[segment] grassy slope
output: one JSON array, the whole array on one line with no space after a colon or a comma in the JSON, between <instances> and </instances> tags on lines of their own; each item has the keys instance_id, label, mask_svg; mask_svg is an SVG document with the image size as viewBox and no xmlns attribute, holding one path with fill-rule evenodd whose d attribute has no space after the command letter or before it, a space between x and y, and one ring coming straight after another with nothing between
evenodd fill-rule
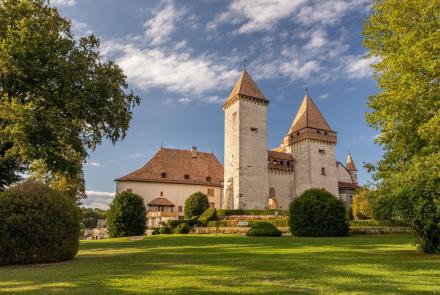
<instances>
[{"instance_id":1,"label":"grassy slope","mask_svg":"<svg viewBox=\"0 0 440 295\"><path fill-rule=\"evenodd\" d=\"M80 251L75 260L56 264L33 266L17 266L0 268L0 293L7 292L45 294L49 293L78 294L158 293L179 294L310 294L393 294L397 293L412 294L440 294L440 256L428 256L417 251L411 244L414 238L410 235L395 234L391 235L360 235L347 238L303 238L293 237L271 238L253 238L241 236L204 236L200 235L178 236L156 236L140 241L130 241L126 239L117 239L82 242Z\"/></svg>"}]
</instances>

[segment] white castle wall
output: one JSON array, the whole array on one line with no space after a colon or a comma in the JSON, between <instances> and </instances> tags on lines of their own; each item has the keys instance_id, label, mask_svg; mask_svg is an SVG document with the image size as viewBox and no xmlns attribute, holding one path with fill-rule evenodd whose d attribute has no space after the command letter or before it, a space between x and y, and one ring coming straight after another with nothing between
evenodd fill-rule
<instances>
[{"instance_id":1,"label":"white castle wall","mask_svg":"<svg viewBox=\"0 0 440 295\"><path fill-rule=\"evenodd\" d=\"M294 175L294 171L285 171L277 169L270 169L268 174L269 186L269 190L272 186L275 190L275 195L278 201L279 209L287 210L290 203L294 198L295 194Z\"/></svg>"}]
</instances>

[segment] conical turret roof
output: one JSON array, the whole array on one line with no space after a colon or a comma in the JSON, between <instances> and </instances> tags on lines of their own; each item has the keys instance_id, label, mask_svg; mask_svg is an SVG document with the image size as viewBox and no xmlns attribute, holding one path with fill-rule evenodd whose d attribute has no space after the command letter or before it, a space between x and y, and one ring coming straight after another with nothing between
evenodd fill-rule
<instances>
[{"instance_id":1,"label":"conical turret roof","mask_svg":"<svg viewBox=\"0 0 440 295\"><path fill-rule=\"evenodd\" d=\"M307 127L316 129L329 131L333 131L317 107L311 98L307 92L293 122L289 130L289 134L300 130Z\"/></svg>"},{"instance_id":2,"label":"conical turret roof","mask_svg":"<svg viewBox=\"0 0 440 295\"><path fill-rule=\"evenodd\" d=\"M348 153L346 163L346 167L348 171L357 171L356 167L352 158L351 153Z\"/></svg>"},{"instance_id":3,"label":"conical turret roof","mask_svg":"<svg viewBox=\"0 0 440 295\"><path fill-rule=\"evenodd\" d=\"M228 101L238 95L242 95L251 97L263 100L267 100L266 98L259 89L258 87L245 68L240 77L233 88L227 100Z\"/></svg>"}]
</instances>

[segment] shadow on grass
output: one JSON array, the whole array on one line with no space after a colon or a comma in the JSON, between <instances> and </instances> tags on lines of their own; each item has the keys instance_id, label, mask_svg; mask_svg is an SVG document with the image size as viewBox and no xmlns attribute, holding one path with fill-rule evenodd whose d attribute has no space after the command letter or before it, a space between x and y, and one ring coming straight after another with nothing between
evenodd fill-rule
<instances>
[{"instance_id":1,"label":"shadow on grass","mask_svg":"<svg viewBox=\"0 0 440 295\"><path fill-rule=\"evenodd\" d=\"M353 236L348 238L303 238L293 237L271 238L254 238L239 236L154 236L141 241L122 239L82 242L80 252L74 261L38 266L19 266L0 268L0 292L44 294L51 293L76 294L137 294L141 293L162 294L303 294L359 293L390 294L431 294L440 292L440 256L428 256L417 251L411 244L414 238L410 235Z\"/></svg>"}]
</instances>

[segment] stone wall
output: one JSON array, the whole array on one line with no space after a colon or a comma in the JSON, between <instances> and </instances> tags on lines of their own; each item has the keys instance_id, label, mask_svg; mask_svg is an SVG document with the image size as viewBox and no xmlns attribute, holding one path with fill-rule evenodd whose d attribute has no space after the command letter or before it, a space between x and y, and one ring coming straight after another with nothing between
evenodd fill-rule
<instances>
[{"instance_id":1,"label":"stone wall","mask_svg":"<svg viewBox=\"0 0 440 295\"><path fill-rule=\"evenodd\" d=\"M275 190L275 195L278 201L279 208L277 209L287 210L290 203L295 197L294 172L294 171L285 170L277 169L269 169L268 177L269 183L269 190L272 186Z\"/></svg>"}]
</instances>

